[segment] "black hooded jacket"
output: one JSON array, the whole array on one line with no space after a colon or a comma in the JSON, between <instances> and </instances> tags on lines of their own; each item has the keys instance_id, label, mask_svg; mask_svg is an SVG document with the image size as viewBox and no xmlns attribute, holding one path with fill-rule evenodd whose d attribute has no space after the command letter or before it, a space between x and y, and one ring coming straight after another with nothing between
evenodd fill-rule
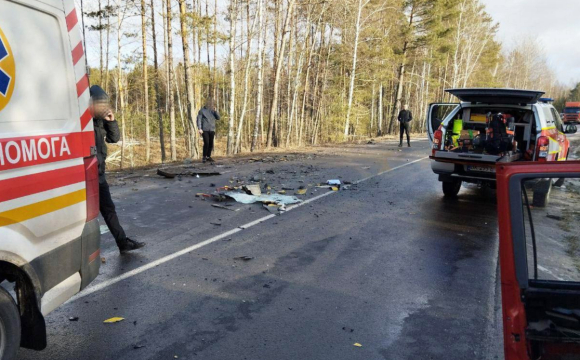
<instances>
[{"instance_id":1,"label":"black hooded jacket","mask_svg":"<svg viewBox=\"0 0 580 360\"><path fill-rule=\"evenodd\" d=\"M120 133L117 121L108 121L98 118L93 118L94 129L95 133L95 141L97 153L99 176L99 183L105 183L105 170L106 166L105 161L107 157L107 147L106 143L117 143L120 139ZM101 87L95 85L90 88L91 97L94 101L108 99L107 95Z\"/></svg>"},{"instance_id":2,"label":"black hooded jacket","mask_svg":"<svg viewBox=\"0 0 580 360\"><path fill-rule=\"evenodd\" d=\"M99 182L103 183L105 179L105 168L106 166L105 161L107 157L107 147L106 143L117 143L120 139L120 133L117 121L107 121L103 119L97 119L93 119L95 134L95 141L97 150L97 154L99 175Z\"/></svg>"}]
</instances>

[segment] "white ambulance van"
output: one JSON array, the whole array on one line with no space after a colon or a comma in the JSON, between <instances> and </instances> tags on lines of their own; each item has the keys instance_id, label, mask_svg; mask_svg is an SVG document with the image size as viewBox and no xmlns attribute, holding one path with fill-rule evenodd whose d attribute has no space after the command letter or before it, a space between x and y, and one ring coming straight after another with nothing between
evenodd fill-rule
<instances>
[{"instance_id":1,"label":"white ambulance van","mask_svg":"<svg viewBox=\"0 0 580 360\"><path fill-rule=\"evenodd\" d=\"M0 283L0 358L4 360L14 358L19 346L39 350L46 347L45 316L89 284L98 274L100 263L100 235L97 217L99 212L98 195L98 176L94 132L89 110L89 87L80 28L80 15L75 9L74 0L0 0Z\"/></svg>"}]
</instances>

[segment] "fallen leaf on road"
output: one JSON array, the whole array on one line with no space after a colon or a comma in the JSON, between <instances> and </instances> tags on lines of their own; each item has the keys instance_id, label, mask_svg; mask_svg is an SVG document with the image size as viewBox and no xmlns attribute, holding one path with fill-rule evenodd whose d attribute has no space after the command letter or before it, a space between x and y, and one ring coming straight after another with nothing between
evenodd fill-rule
<instances>
[{"instance_id":1,"label":"fallen leaf on road","mask_svg":"<svg viewBox=\"0 0 580 360\"><path fill-rule=\"evenodd\" d=\"M356 347L362 347L362 344L358 343L357 343L352 344Z\"/></svg>"},{"instance_id":2,"label":"fallen leaf on road","mask_svg":"<svg viewBox=\"0 0 580 360\"><path fill-rule=\"evenodd\" d=\"M106 262L106 258L105 257L101 257L101 263L105 264Z\"/></svg>"},{"instance_id":3,"label":"fallen leaf on road","mask_svg":"<svg viewBox=\"0 0 580 360\"><path fill-rule=\"evenodd\" d=\"M306 194L307 190L308 189L300 189L296 191L297 196L298 195L302 195Z\"/></svg>"},{"instance_id":4,"label":"fallen leaf on road","mask_svg":"<svg viewBox=\"0 0 580 360\"><path fill-rule=\"evenodd\" d=\"M335 186L331 187L331 190L333 191L337 191L340 189L337 187L333 187Z\"/></svg>"},{"instance_id":5,"label":"fallen leaf on road","mask_svg":"<svg viewBox=\"0 0 580 360\"><path fill-rule=\"evenodd\" d=\"M116 323L124 320L124 318L122 317L114 317L110 318L104 321L104 323Z\"/></svg>"}]
</instances>

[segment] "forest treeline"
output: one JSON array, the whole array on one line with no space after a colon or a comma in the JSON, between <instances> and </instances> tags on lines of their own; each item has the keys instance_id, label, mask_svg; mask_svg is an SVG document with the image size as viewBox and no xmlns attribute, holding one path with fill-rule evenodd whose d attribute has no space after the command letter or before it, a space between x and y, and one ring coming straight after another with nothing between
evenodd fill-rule
<instances>
[{"instance_id":1,"label":"forest treeline","mask_svg":"<svg viewBox=\"0 0 580 360\"><path fill-rule=\"evenodd\" d=\"M122 144L112 158L123 166L200 157L200 141L195 119L199 110L211 97L221 115L217 132L219 149L228 155L277 147L295 147L353 140L398 132L396 117L403 104L407 104L414 115L412 130L421 133L425 127L425 109L430 102L453 101L443 89L461 87L506 87L542 90L562 103L570 93L557 79L547 62L540 44L532 39L520 39L508 52L496 39L497 25L479 0L99 0L84 4L84 21L92 52L91 83L101 85L109 93L122 129Z\"/></svg>"}]
</instances>

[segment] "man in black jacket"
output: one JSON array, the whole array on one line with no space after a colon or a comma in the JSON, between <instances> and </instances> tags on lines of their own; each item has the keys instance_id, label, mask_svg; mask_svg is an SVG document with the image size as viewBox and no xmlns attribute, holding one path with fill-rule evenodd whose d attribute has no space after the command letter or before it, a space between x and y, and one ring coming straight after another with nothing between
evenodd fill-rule
<instances>
[{"instance_id":1,"label":"man in black jacket","mask_svg":"<svg viewBox=\"0 0 580 360\"><path fill-rule=\"evenodd\" d=\"M410 110L408 110L408 106L404 105L398 116L398 120L400 124L400 140L399 147L402 147L403 141L403 133L406 133L406 135L408 147L411 147L410 142L410 137L409 132L410 128L410 124L409 124L412 119L412 115Z\"/></svg>"},{"instance_id":2,"label":"man in black jacket","mask_svg":"<svg viewBox=\"0 0 580 360\"><path fill-rule=\"evenodd\" d=\"M220 120L220 117L213 104L213 100L209 99L204 107L200 109L197 118L197 124L199 133L202 135L204 144L203 149L203 162L209 161L213 163L215 161L211 158L211 154L214 146L214 141L216 126L216 120Z\"/></svg>"},{"instance_id":3,"label":"man in black jacket","mask_svg":"<svg viewBox=\"0 0 580 360\"><path fill-rule=\"evenodd\" d=\"M105 162L107 155L107 147L105 142L112 143L118 142L120 138L120 133L118 125L109 106L109 98L105 91L100 87L96 85L90 88L90 92L91 98L90 107L93 118L95 137L95 141L97 152L99 179L99 189L100 211L108 227L116 242L120 252L123 253L141 248L146 244L128 238L120 224L105 176Z\"/></svg>"}]
</instances>

